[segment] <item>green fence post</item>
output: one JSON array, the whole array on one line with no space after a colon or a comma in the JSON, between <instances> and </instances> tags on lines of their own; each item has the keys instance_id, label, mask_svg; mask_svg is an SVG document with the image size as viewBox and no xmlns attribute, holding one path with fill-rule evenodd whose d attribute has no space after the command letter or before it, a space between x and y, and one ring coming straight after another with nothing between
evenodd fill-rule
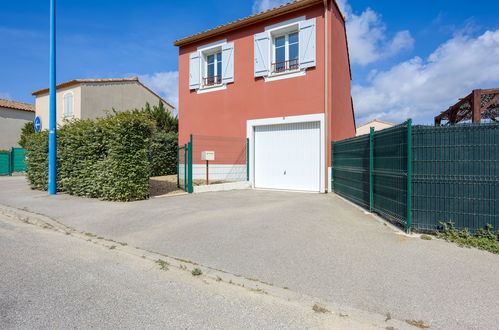
<instances>
[{"instance_id":1,"label":"green fence post","mask_svg":"<svg viewBox=\"0 0 499 330\"><path fill-rule=\"evenodd\" d=\"M249 160L250 162L249 155L249 138L247 138L246 145L246 163L247 177L247 181L250 181L250 165Z\"/></svg>"},{"instance_id":2,"label":"green fence post","mask_svg":"<svg viewBox=\"0 0 499 330\"><path fill-rule=\"evenodd\" d=\"M180 188L180 156L180 148L181 147L177 146L177 188Z\"/></svg>"},{"instance_id":3,"label":"green fence post","mask_svg":"<svg viewBox=\"0 0 499 330\"><path fill-rule=\"evenodd\" d=\"M193 141L192 143L193 137L191 133L190 136L190 140L188 144L188 188L187 186L188 193L193 193L193 173L192 169L193 165L193 156L192 158L193 152L192 148L193 146Z\"/></svg>"},{"instance_id":4,"label":"green fence post","mask_svg":"<svg viewBox=\"0 0 499 330\"><path fill-rule=\"evenodd\" d=\"M375 130L374 127L370 127L369 148L369 208L370 212L372 212L374 203L374 179L373 175L374 167L374 134Z\"/></svg>"},{"instance_id":5,"label":"green fence post","mask_svg":"<svg viewBox=\"0 0 499 330\"><path fill-rule=\"evenodd\" d=\"M407 182L407 201L406 210L407 214L406 227L406 232L410 233L412 225L412 119L409 119L407 123Z\"/></svg>"},{"instance_id":6,"label":"green fence post","mask_svg":"<svg viewBox=\"0 0 499 330\"><path fill-rule=\"evenodd\" d=\"M188 165L187 152L188 144L184 144L183 150L184 152L184 181L183 185L184 191L187 191L188 179L187 181L188 169L187 171Z\"/></svg>"}]
</instances>

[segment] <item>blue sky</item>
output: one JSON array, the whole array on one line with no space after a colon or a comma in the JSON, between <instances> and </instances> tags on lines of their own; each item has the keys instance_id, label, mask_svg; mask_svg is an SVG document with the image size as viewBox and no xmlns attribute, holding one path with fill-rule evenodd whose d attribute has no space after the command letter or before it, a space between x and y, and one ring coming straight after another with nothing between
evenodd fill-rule
<instances>
[{"instance_id":1,"label":"blue sky","mask_svg":"<svg viewBox=\"0 0 499 330\"><path fill-rule=\"evenodd\" d=\"M347 18L353 75L352 88L358 124L375 118L398 122L410 117L421 123L430 123L433 116L475 88L499 87L499 21L496 16L499 9L498 1L474 1L472 6L468 1L405 1L395 5L395 1L338 0ZM203 0L178 1L150 0L101 0L69 1L58 0L58 83L77 78L103 78L137 76L173 103L177 102L177 49L173 45L174 40L251 14L285 2L278 0ZM27 102L34 102L31 92L48 86L48 0L1 1L0 23L0 97Z\"/></svg>"}]
</instances>

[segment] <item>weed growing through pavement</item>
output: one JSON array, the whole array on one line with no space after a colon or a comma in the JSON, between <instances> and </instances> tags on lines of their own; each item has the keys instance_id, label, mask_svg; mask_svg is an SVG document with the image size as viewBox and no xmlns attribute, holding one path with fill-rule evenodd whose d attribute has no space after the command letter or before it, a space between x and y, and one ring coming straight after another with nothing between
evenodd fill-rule
<instances>
[{"instance_id":1,"label":"weed growing through pavement","mask_svg":"<svg viewBox=\"0 0 499 330\"><path fill-rule=\"evenodd\" d=\"M202 270L198 268L194 268L191 273L194 276L198 276L202 275Z\"/></svg>"},{"instance_id":2,"label":"weed growing through pavement","mask_svg":"<svg viewBox=\"0 0 499 330\"><path fill-rule=\"evenodd\" d=\"M317 313L326 313L330 312L329 310L324 307L320 306L316 304L314 304L312 308L313 311Z\"/></svg>"},{"instance_id":3,"label":"weed growing through pavement","mask_svg":"<svg viewBox=\"0 0 499 330\"><path fill-rule=\"evenodd\" d=\"M115 245L113 245L108 248L111 250L112 250L116 248L118 246Z\"/></svg>"},{"instance_id":4,"label":"weed growing through pavement","mask_svg":"<svg viewBox=\"0 0 499 330\"><path fill-rule=\"evenodd\" d=\"M422 235L419 237L423 240L432 240L432 237L428 235Z\"/></svg>"},{"instance_id":5,"label":"weed growing through pavement","mask_svg":"<svg viewBox=\"0 0 499 330\"><path fill-rule=\"evenodd\" d=\"M168 262L161 259L158 259L156 262L160 267L161 270L169 270L168 265L169 267L169 263Z\"/></svg>"}]
</instances>

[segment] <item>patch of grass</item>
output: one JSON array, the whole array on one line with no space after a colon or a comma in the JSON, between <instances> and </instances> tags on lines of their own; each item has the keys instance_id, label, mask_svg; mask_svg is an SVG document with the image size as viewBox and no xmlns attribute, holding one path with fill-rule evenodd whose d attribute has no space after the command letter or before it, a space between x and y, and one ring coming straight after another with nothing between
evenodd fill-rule
<instances>
[{"instance_id":1,"label":"patch of grass","mask_svg":"<svg viewBox=\"0 0 499 330\"><path fill-rule=\"evenodd\" d=\"M221 280L222 282L222 278L219 276L217 276L216 279L216 281L220 282Z\"/></svg>"},{"instance_id":2,"label":"patch of grass","mask_svg":"<svg viewBox=\"0 0 499 330\"><path fill-rule=\"evenodd\" d=\"M387 328L386 326L386 330L398 330L398 329L392 326L388 326Z\"/></svg>"},{"instance_id":3,"label":"patch of grass","mask_svg":"<svg viewBox=\"0 0 499 330\"><path fill-rule=\"evenodd\" d=\"M317 313L329 313L330 311L324 307L317 305L319 304L314 304L312 308L313 311Z\"/></svg>"},{"instance_id":4,"label":"patch of grass","mask_svg":"<svg viewBox=\"0 0 499 330\"><path fill-rule=\"evenodd\" d=\"M108 248L111 250L112 250L116 248L118 246L115 245L113 245Z\"/></svg>"},{"instance_id":5,"label":"patch of grass","mask_svg":"<svg viewBox=\"0 0 499 330\"><path fill-rule=\"evenodd\" d=\"M422 235L419 237L423 240L432 240L432 237L429 235L424 235L426 234Z\"/></svg>"},{"instance_id":6,"label":"patch of grass","mask_svg":"<svg viewBox=\"0 0 499 330\"><path fill-rule=\"evenodd\" d=\"M288 290L290 289L286 286L282 289Z\"/></svg>"},{"instance_id":7,"label":"patch of grass","mask_svg":"<svg viewBox=\"0 0 499 330\"><path fill-rule=\"evenodd\" d=\"M156 262L160 267L161 270L169 270L168 265L169 267L169 263L166 261L161 259L157 259L159 260L156 260Z\"/></svg>"},{"instance_id":8,"label":"patch of grass","mask_svg":"<svg viewBox=\"0 0 499 330\"><path fill-rule=\"evenodd\" d=\"M493 230L493 226L489 224L477 231L476 235L471 234L468 229L461 230L457 230L454 223L452 222L445 223L441 222L443 228L443 232L436 232L437 236L451 242L457 243L460 247L474 247L479 249L488 251L495 254L499 254L499 229L495 233Z\"/></svg>"},{"instance_id":9,"label":"patch of grass","mask_svg":"<svg viewBox=\"0 0 499 330\"><path fill-rule=\"evenodd\" d=\"M203 274L202 270L198 268L194 268L191 273L194 276L199 276Z\"/></svg>"},{"instance_id":10,"label":"patch of grass","mask_svg":"<svg viewBox=\"0 0 499 330\"><path fill-rule=\"evenodd\" d=\"M86 232L85 235L91 237L95 237L98 236L92 233Z\"/></svg>"},{"instance_id":11,"label":"patch of grass","mask_svg":"<svg viewBox=\"0 0 499 330\"><path fill-rule=\"evenodd\" d=\"M412 326L417 327L423 329L427 329L431 327L427 325L421 320L405 320L405 322Z\"/></svg>"},{"instance_id":12,"label":"patch of grass","mask_svg":"<svg viewBox=\"0 0 499 330\"><path fill-rule=\"evenodd\" d=\"M128 244L125 242L116 242L123 246L127 246Z\"/></svg>"}]
</instances>

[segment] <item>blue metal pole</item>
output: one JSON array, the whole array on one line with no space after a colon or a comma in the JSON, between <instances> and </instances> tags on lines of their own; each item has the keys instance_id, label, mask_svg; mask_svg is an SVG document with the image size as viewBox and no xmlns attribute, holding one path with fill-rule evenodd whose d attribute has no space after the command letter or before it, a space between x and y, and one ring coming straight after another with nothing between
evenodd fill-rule
<instances>
[{"instance_id":1,"label":"blue metal pole","mask_svg":"<svg viewBox=\"0 0 499 330\"><path fill-rule=\"evenodd\" d=\"M55 35L56 27L55 19L56 15L56 0L50 0L50 87L50 101L49 124L49 134L48 177L48 191L49 195L55 195L57 192L57 173L56 162L57 158L56 151L56 33Z\"/></svg>"}]
</instances>

